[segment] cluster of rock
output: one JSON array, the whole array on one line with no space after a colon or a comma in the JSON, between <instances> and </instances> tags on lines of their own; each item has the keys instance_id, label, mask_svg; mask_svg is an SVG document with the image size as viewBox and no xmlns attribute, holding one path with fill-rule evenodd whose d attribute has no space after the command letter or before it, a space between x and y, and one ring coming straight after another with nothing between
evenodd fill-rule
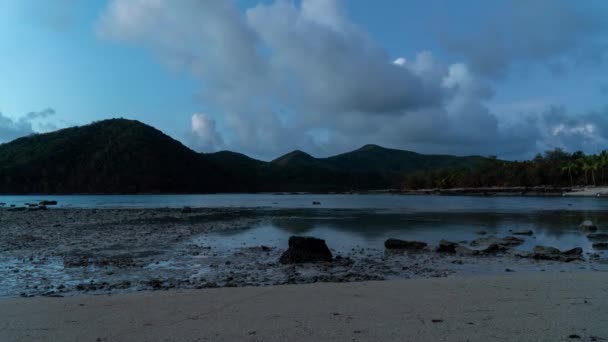
<instances>
[{"instance_id":1,"label":"cluster of rock","mask_svg":"<svg viewBox=\"0 0 608 342\"><path fill-rule=\"evenodd\" d=\"M442 239L434 251L445 254L454 254L466 256L473 256L494 255L500 253L510 253L519 257L526 257L541 260L553 260L567 262L583 259L583 250L579 247L564 251L551 247L536 245L532 252L513 251L512 248L522 244L524 240L514 236L498 237L491 236L480 238L472 241L469 246L476 247L486 247L482 249L472 249L455 242ZM418 241L411 241L395 239L388 239L385 243L386 250L417 251L423 250L427 248L427 243Z\"/></svg>"},{"instance_id":2,"label":"cluster of rock","mask_svg":"<svg viewBox=\"0 0 608 342\"><path fill-rule=\"evenodd\" d=\"M6 210L11 211L32 211L47 210L48 206L57 205L57 201L53 200L43 200L37 203L24 203L24 207L18 207L13 204L11 204L9 208ZM0 207L6 205L6 203L0 203Z\"/></svg>"},{"instance_id":3,"label":"cluster of rock","mask_svg":"<svg viewBox=\"0 0 608 342\"><path fill-rule=\"evenodd\" d=\"M586 220L579 225L580 229L584 232L590 233L587 236L588 239L593 242L592 247L597 250L608 250L608 233L597 232L598 228L592 221Z\"/></svg>"}]
</instances>

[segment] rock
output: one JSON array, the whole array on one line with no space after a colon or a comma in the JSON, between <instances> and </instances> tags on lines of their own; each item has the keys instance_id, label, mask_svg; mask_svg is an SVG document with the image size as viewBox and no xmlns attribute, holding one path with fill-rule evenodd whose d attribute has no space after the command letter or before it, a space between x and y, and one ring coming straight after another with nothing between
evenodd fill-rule
<instances>
[{"instance_id":1,"label":"rock","mask_svg":"<svg viewBox=\"0 0 608 342\"><path fill-rule=\"evenodd\" d=\"M190 213L192 212L192 208L187 206L185 206L181 209L181 213Z\"/></svg>"},{"instance_id":2,"label":"rock","mask_svg":"<svg viewBox=\"0 0 608 342\"><path fill-rule=\"evenodd\" d=\"M490 246L494 244L498 245L502 247L511 247L519 245L525 241L523 239L513 236L507 236L502 238L498 238L494 236L487 237L479 238L474 240L469 244L472 246Z\"/></svg>"},{"instance_id":3,"label":"rock","mask_svg":"<svg viewBox=\"0 0 608 342\"><path fill-rule=\"evenodd\" d=\"M427 245L427 243L418 241L411 241L396 239L386 239L384 245L386 249L410 250L419 250L424 249Z\"/></svg>"},{"instance_id":4,"label":"rock","mask_svg":"<svg viewBox=\"0 0 608 342\"><path fill-rule=\"evenodd\" d=\"M534 234L532 230L521 230L517 231L512 231L511 233L514 235L525 235L530 236Z\"/></svg>"},{"instance_id":5,"label":"rock","mask_svg":"<svg viewBox=\"0 0 608 342\"><path fill-rule=\"evenodd\" d=\"M537 245L533 249L533 253L534 253L541 256L546 255L557 255L561 253L562 252L558 249L554 247Z\"/></svg>"},{"instance_id":6,"label":"rock","mask_svg":"<svg viewBox=\"0 0 608 342\"><path fill-rule=\"evenodd\" d=\"M579 226L579 228L583 231L589 232L593 232L597 231L598 228L597 227L593 222L589 220L584 220Z\"/></svg>"},{"instance_id":7,"label":"rock","mask_svg":"<svg viewBox=\"0 0 608 342\"><path fill-rule=\"evenodd\" d=\"M488 233L485 231L477 231L476 234L481 235L485 235Z\"/></svg>"},{"instance_id":8,"label":"rock","mask_svg":"<svg viewBox=\"0 0 608 342\"><path fill-rule=\"evenodd\" d=\"M43 206L53 205L57 205L57 201L53 200L43 200L39 202L39 205L45 205Z\"/></svg>"},{"instance_id":9,"label":"rock","mask_svg":"<svg viewBox=\"0 0 608 342\"><path fill-rule=\"evenodd\" d=\"M567 262L578 260L582 260L582 254L583 250L579 247L568 250L563 252L558 249L553 247L543 246L539 245L535 246L531 255L534 259L545 260L551 260Z\"/></svg>"},{"instance_id":10,"label":"rock","mask_svg":"<svg viewBox=\"0 0 608 342\"><path fill-rule=\"evenodd\" d=\"M506 267L505 272L515 272L513 269L507 268Z\"/></svg>"},{"instance_id":11,"label":"rock","mask_svg":"<svg viewBox=\"0 0 608 342\"><path fill-rule=\"evenodd\" d=\"M493 243L488 246L488 247L481 251L482 253L486 254L490 254L503 253L509 250L509 247L505 245L494 243Z\"/></svg>"},{"instance_id":12,"label":"rock","mask_svg":"<svg viewBox=\"0 0 608 342\"><path fill-rule=\"evenodd\" d=\"M323 262L321 261L331 262L333 257L324 240L312 237L291 236L288 243L289 247L280 257L279 262L283 264L306 263Z\"/></svg>"},{"instance_id":13,"label":"rock","mask_svg":"<svg viewBox=\"0 0 608 342\"><path fill-rule=\"evenodd\" d=\"M592 233L588 235L587 234L587 238L590 240L595 241L608 241L608 234L606 233Z\"/></svg>"},{"instance_id":14,"label":"rock","mask_svg":"<svg viewBox=\"0 0 608 342\"><path fill-rule=\"evenodd\" d=\"M439 244L439 245L436 250L437 252L442 253L456 253L456 248L459 246L458 243L449 241L442 239Z\"/></svg>"},{"instance_id":15,"label":"rock","mask_svg":"<svg viewBox=\"0 0 608 342\"><path fill-rule=\"evenodd\" d=\"M466 247L458 245L455 248L455 253L465 256L471 256L478 255L479 253L479 251L470 249Z\"/></svg>"},{"instance_id":16,"label":"rock","mask_svg":"<svg viewBox=\"0 0 608 342\"><path fill-rule=\"evenodd\" d=\"M315 205L321 205L321 202L317 201L313 201L312 204Z\"/></svg>"},{"instance_id":17,"label":"rock","mask_svg":"<svg viewBox=\"0 0 608 342\"><path fill-rule=\"evenodd\" d=\"M583 252L583 250L581 247L577 247L569 250L563 251L562 254L563 255L582 256Z\"/></svg>"},{"instance_id":18,"label":"rock","mask_svg":"<svg viewBox=\"0 0 608 342\"><path fill-rule=\"evenodd\" d=\"M596 242L598 243L593 243L592 247L597 250L607 250L608 248L608 242Z\"/></svg>"}]
</instances>

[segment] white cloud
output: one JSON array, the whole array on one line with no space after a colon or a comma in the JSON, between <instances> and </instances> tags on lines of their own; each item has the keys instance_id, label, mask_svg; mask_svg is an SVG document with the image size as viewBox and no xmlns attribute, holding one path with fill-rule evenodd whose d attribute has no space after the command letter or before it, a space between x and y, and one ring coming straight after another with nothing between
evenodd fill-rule
<instances>
[{"instance_id":1,"label":"white cloud","mask_svg":"<svg viewBox=\"0 0 608 342\"><path fill-rule=\"evenodd\" d=\"M544 130L539 121L505 121L489 109L488 102L494 97L494 88L480 73L486 67L472 55L464 54L465 63L440 62L432 53L423 51L412 58L393 58L362 29L352 22L340 0L303 0L299 2L279 0L259 4L242 12L231 1L223 0L112 0L100 20L98 30L101 37L145 46L154 51L169 65L186 69L200 78L202 98L228 133L225 140L218 134L214 119L208 115L196 114L192 117L193 134L198 138L198 148L213 149L224 147L267 158L297 148L320 154L328 154L374 143L426 152L468 154L474 153L519 156L535 151ZM562 43L546 47L548 51L562 51ZM500 57L492 68L500 71L504 63Z\"/></svg>"},{"instance_id":2,"label":"white cloud","mask_svg":"<svg viewBox=\"0 0 608 342\"><path fill-rule=\"evenodd\" d=\"M208 115L200 113L194 113L191 118L191 131L194 139L193 144L197 150L207 152L212 152L220 150L224 144L223 139L216 129L215 121Z\"/></svg>"},{"instance_id":3,"label":"white cloud","mask_svg":"<svg viewBox=\"0 0 608 342\"><path fill-rule=\"evenodd\" d=\"M55 110L48 108L41 111L28 113L16 119L12 119L4 115L0 111L0 143L8 142L20 137L26 136L37 132L36 125L39 124L46 128L50 127L48 123L40 122L39 119L45 119L55 114Z\"/></svg>"}]
</instances>

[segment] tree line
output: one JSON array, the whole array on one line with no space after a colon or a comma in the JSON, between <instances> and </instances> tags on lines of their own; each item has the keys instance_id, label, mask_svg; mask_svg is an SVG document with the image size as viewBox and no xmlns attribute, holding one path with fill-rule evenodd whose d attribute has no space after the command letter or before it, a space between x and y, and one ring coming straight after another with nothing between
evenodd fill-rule
<instances>
[{"instance_id":1,"label":"tree line","mask_svg":"<svg viewBox=\"0 0 608 342\"><path fill-rule=\"evenodd\" d=\"M457 168L421 171L406 176L403 185L404 189L412 189L476 187L508 187L523 186L527 187L540 186L571 187L593 185L608 185L608 151L604 150L597 154L586 154L581 151L570 153L558 148L535 156L532 160L520 161L511 161L499 160L494 155L482 161L470 168Z\"/></svg>"}]
</instances>

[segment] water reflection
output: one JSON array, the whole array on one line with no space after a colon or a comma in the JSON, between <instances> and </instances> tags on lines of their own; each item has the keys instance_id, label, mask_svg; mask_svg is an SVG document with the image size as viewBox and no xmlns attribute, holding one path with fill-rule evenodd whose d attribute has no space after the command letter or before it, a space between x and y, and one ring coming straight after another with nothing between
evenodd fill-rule
<instances>
[{"instance_id":1,"label":"water reflection","mask_svg":"<svg viewBox=\"0 0 608 342\"><path fill-rule=\"evenodd\" d=\"M530 230L534 232L534 236L521 236L526 241L517 249L530 250L536 245L548 245L563 249L581 247L587 252L595 252L585 234L579 231L578 226L584 219L591 219L601 227L603 222L608 222L608 214L601 212L574 212L557 211L520 214L488 213L445 213L423 214L368 214L364 213L330 217L302 216L269 220L248 229L209 234L205 239L207 243L222 245L228 248L232 247L266 245L285 248L290 235L309 235L325 239L330 247L339 252L361 247L381 249L386 238L395 238L424 241L435 245L442 239L466 243L480 237L479 232L483 231L488 235L502 236L511 235L511 231Z\"/></svg>"}]
</instances>

